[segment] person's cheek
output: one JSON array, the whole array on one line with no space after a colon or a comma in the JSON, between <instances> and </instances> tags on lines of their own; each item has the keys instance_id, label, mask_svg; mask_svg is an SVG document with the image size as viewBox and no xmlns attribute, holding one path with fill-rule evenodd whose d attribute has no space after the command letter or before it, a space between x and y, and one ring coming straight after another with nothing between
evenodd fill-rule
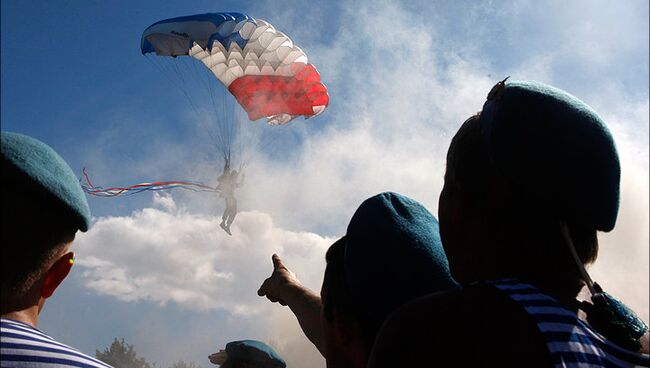
<instances>
[{"instance_id":1,"label":"person's cheek","mask_svg":"<svg viewBox=\"0 0 650 368\"><path fill-rule=\"evenodd\" d=\"M439 229L441 238L445 251L449 258L449 252L452 250L455 239L454 238L454 227L456 224L454 220L455 215L452 203L451 192L449 189L448 185L445 185L441 193L439 200L439 209L438 213Z\"/></svg>"},{"instance_id":2,"label":"person's cheek","mask_svg":"<svg viewBox=\"0 0 650 368\"><path fill-rule=\"evenodd\" d=\"M443 247L447 256L452 276L458 280L463 277L463 253L461 249L463 244L463 237L469 234L463 234L463 226L461 213L462 209L460 204L454 196L454 192L447 183L443 188L439 201L439 218L440 234Z\"/></svg>"}]
</instances>

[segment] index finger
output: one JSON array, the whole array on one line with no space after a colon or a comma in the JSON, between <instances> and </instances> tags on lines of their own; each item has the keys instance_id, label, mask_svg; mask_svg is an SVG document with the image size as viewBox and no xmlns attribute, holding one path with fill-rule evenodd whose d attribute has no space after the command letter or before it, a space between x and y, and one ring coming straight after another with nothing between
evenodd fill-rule
<instances>
[{"instance_id":1,"label":"index finger","mask_svg":"<svg viewBox=\"0 0 650 368\"><path fill-rule=\"evenodd\" d=\"M283 263L279 256L277 254L273 254L272 257L273 264L274 266L274 270L277 270L281 268L286 268Z\"/></svg>"}]
</instances>

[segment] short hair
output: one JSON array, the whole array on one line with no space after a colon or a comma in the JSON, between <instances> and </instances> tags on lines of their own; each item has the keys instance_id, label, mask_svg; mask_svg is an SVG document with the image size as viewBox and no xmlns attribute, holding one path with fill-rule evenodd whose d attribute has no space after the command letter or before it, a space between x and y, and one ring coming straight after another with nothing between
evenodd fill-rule
<instances>
[{"instance_id":1,"label":"short hair","mask_svg":"<svg viewBox=\"0 0 650 368\"><path fill-rule=\"evenodd\" d=\"M515 222L528 220L528 224L535 224L533 228L525 227L526 231L536 231L538 236L549 240L547 249L495 249L505 256L507 251L526 256L528 261L534 259L540 262L553 262L553 278L557 277L561 280L571 280L576 293L582 286L580 274L561 235L556 216L548 208L537 205L537 202L527 197L526 193L512 186L504 188L505 193L504 201L500 201L498 207L491 204L494 200L489 183L500 174L489 159L479 123L480 114L476 114L465 121L452 140L447 156L447 167L445 175L445 190L451 192L467 206L472 207L486 217L492 217L497 211L515 213L509 219ZM595 227L583 223L567 222L569 231L580 260L585 264L593 262L597 258L598 246ZM542 271L547 264L540 270L533 268L531 272Z\"/></svg>"},{"instance_id":2,"label":"short hair","mask_svg":"<svg viewBox=\"0 0 650 368\"><path fill-rule=\"evenodd\" d=\"M61 251L69 243L73 241L77 228L77 220L65 208L34 190L5 181L2 185L2 290L3 305L6 300L15 300L21 298L46 271L46 267Z\"/></svg>"}]
</instances>

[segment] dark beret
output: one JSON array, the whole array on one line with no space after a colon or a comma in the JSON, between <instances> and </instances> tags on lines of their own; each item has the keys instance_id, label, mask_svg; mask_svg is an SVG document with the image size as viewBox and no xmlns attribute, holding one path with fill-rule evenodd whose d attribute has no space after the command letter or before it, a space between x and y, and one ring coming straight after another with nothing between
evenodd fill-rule
<instances>
[{"instance_id":1,"label":"dark beret","mask_svg":"<svg viewBox=\"0 0 650 368\"><path fill-rule=\"evenodd\" d=\"M90 211L87 200L78 180L70 167L51 147L36 139L21 134L2 131L1 136L2 168L3 178L6 184L19 186L23 189L52 203L63 211L69 213L75 219L78 230L85 231L90 227L91 218Z\"/></svg>"},{"instance_id":2,"label":"dark beret","mask_svg":"<svg viewBox=\"0 0 650 368\"><path fill-rule=\"evenodd\" d=\"M226 345L227 360L221 366L221 368L232 368L237 367L242 364L247 364L246 367L265 368L285 368L287 363L269 346L262 342L254 340L242 340L230 342Z\"/></svg>"},{"instance_id":3,"label":"dark beret","mask_svg":"<svg viewBox=\"0 0 650 368\"><path fill-rule=\"evenodd\" d=\"M404 303L430 293L456 288L458 284L451 278L448 262L440 240L438 221L429 211L416 201L397 193L385 192L372 197L364 201L354 214L347 229L344 262L347 282L356 304L375 323L379 325L393 312Z\"/></svg>"},{"instance_id":4,"label":"dark beret","mask_svg":"<svg viewBox=\"0 0 650 368\"><path fill-rule=\"evenodd\" d=\"M598 114L582 101L562 90L537 82L519 81L497 84L491 92L480 115L480 125L489 155L494 165L516 189L521 191L558 220L578 222L602 231L613 230L618 213L619 199L620 165L615 143L609 130Z\"/></svg>"}]
</instances>

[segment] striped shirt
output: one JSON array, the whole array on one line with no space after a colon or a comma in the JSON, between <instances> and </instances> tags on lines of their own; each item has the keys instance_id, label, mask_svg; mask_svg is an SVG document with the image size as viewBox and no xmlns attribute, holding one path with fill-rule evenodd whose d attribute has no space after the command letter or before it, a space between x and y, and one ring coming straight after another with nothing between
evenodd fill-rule
<instances>
[{"instance_id":1,"label":"striped shirt","mask_svg":"<svg viewBox=\"0 0 650 368\"><path fill-rule=\"evenodd\" d=\"M626 350L614 344L606 339L571 311L563 307L554 299L544 294L532 285L521 283L514 279L509 279L490 282L494 287L507 294L514 301L523 307L536 323L546 343L555 367L571 368L594 367L650 367L650 356Z\"/></svg>"},{"instance_id":2,"label":"striped shirt","mask_svg":"<svg viewBox=\"0 0 650 368\"><path fill-rule=\"evenodd\" d=\"M21 322L2 318L0 322L0 366L4 368L48 368L61 367L106 368L112 367L75 349L60 343L32 326Z\"/></svg>"}]
</instances>

